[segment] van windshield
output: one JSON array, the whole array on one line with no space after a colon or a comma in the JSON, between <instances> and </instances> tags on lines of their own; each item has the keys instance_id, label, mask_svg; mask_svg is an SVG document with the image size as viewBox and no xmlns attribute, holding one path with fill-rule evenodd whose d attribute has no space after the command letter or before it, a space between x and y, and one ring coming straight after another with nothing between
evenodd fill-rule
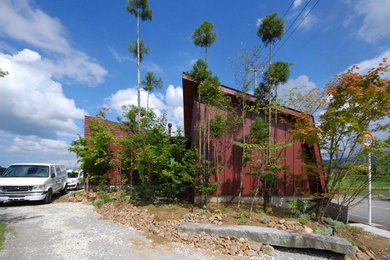
<instances>
[{"instance_id":1,"label":"van windshield","mask_svg":"<svg viewBox=\"0 0 390 260\"><path fill-rule=\"evenodd\" d=\"M78 178L78 172L68 172L68 178Z\"/></svg>"},{"instance_id":2,"label":"van windshield","mask_svg":"<svg viewBox=\"0 0 390 260\"><path fill-rule=\"evenodd\" d=\"M8 168L1 177L46 177L46 179L49 175L49 167L47 166L27 165L13 165Z\"/></svg>"}]
</instances>

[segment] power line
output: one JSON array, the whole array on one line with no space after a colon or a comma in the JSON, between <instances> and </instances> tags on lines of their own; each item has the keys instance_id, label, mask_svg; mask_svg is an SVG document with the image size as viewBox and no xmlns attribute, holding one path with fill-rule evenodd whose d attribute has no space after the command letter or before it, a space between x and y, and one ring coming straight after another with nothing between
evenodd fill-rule
<instances>
[{"instance_id":1,"label":"power line","mask_svg":"<svg viewBox=\"0 0 390 260\"><path fill-rule=\"evenodd\" d=\"M284 19L285 17L293 5L295 1L296 0L292 0L292 1L290 5L286 11L285 12L283 16Z\"/></svg>"},{"instance_id":2,"label":"power line","mask_svg":"<svg viewBox=\"0 0 390 260\"><path fill-rule=\"evenodd\" d=\"M286 35L288 32L298 19L309 4L312 0L309 0L297 15L293 21L285 32ZM289 10L295 1L293 0L286 12L285 14L287 14L288 10ZM278 45L280 41L279 41L275 43L274 47L275 49ZM269 60L269 53L267 56L267 60Z\"/></svg>"},{"instance_id":3,"label":"power line","mask_svg":"<svg viewBox=\"0 0 390 260\"><path fill-rule=\"evenodd\" d=\"M278 52L284 45L294 33L300 26L306 18L316 6L319 2L321 0L317 0L317 1L309 11L304 17L301 21L294 29L289 35L285 41L283 41L282 45L275 51L274 55L276 55Z\"/></svg>"}]
</instances>

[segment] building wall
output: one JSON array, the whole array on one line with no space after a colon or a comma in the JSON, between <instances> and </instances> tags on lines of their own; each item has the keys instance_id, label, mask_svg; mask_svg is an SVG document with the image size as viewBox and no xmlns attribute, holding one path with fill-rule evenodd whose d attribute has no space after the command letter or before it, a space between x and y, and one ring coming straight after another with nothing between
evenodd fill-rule
<instances>
[{"instance_id":1,"label":"building wall","mask_svg":"<svg viewBox=\"0 0 390 260\"><path fill-rule=\"evenodd\" d=\"M297 195L302 195L307 196L322 189L324 183L322 175L317 179L310 179L304 174L303 159L301 159L301 153L302 145L300 141L294 140L289 132L293 125L279 120L277 128L277 141L289 141L294 143L281 151L284 158L280 160L280 165L288 167L286 171L282 171L277 174L280 179L277 184L277 195L282 196L288 196ZM212 147L216 144L218 145L218 156L220 164L226 167L219 173L220 184L219 187L219 195L224 196L231 196L237 194L240 186L241 161L242 151L240 147L233 145L233 141L242 142L242 136L243 132L242 123L234 127L231 127L226 135L219 140L211 140ZM185 118L186 135L190 137L194 146L198 148L198 111L199 105L196 90L196 84L183 76L184 102L185 117L191 116L191 119ZM256 177L245 174L245 172L253 171L249 165L244 168L243 187L243 195L251 195L250 190L254 190L256 185ZM250 126L258 115L254 113L248 113L245 120L245 134L248 135ZM317 153L313 160L321 160L318 147L309 148L310 152ZM241 114L240 106L237 104L231 104L235 113ZM221 89L231 95L235 93L229 88L221 86ZM291 110L291 115L285 115L285 118L292 118L300 113ZM204 121L204 104L201 103L201 121ZM207 113L208 117L212 118L215 112L207 109ZM274 136L275 122L272 122L272 137ZM217 176L212 176L210 181L217 181ZM210 152L214 154L213 147ZM189 105L188 100L192 100ZM219 109L219 113L223 112ZM262 115L263 120L265 115Z\"/></svg>"}]
</instances>

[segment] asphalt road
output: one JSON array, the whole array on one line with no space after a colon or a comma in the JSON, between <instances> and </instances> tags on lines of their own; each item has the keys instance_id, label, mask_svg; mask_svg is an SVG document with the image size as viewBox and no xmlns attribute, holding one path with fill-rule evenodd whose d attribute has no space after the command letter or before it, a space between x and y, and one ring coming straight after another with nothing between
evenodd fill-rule
<instances>
[{"instance_id":1,"label":"asphalt road","mask_svg":"<svg viewBox=\"0 0 390 260\"><path fill-rule=\"evenodd\" d=\"M372 222L373 226L384 229L390 231L390 201L378 200L372 200ZM368 199L365 199L359 204L349 209L349 220L352 222L357 222L361 223L368 224Z\"/></svg>"},{"instance_id":2,"label":"asphalt road","mask_svg":"<svg viewBox=\"0 0 390 260\"><path fill-rule=\"evenodd\" d=\"M168 246L156 243L146 237L144 233L108 220L101 219L100 215L93 211L93 206L77 203L54 203L47 205L35 203L13 203L3 205L0 209L0 221L5 222L10 229L6 236L6 240L0 253L0 259L10 259L14 260L25 259L38 259L42 260L49 259L120 259L209 259L210 256L199 250L181 244Z\"/></svg>"}]
</instances>

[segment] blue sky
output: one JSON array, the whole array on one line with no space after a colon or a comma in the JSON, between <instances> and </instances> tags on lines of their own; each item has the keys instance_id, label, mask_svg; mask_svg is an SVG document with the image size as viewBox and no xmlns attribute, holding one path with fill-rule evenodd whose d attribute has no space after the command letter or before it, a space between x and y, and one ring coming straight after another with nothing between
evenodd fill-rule
<instances>
[{"instance_id":1,"label":"blue sky","mask_svg":"<svg viewBox=\"0 0 390 260\"><path fill-rule=\"evenodd\" d=\"M83 135L84 115L94 115L103 107L109 108L108 118L114 120L121 115L121 105L126 104L136 104L136 94L137 76L136 61L127 49L127 43L136 39L136 19L125 10L126 1L54 0L1 0L0 5L0 68L9 72L8 76L0 79L0 166L18 162L58 162L74 168L76 162L75 156L67 151L70 142L77 138L77 134ZM164 88L151 95L151 106L158 112L166 112L169 121L179 126L183 124L182 89L181 84L182 72L189 71L197 58L204 58L204 50L194 45L190 37L194 30L205 20L215 23L214 31L219 35L207 54L210 68L224 85L236 88L230 59L235 57L234 51L240 51L243 44L249 49L262 44L256 33L258 25L263 17L274 12L284 17L287 31L283 39L275 47L274 60L293 62L290 80L279 89L286 92L293 87L323 87L330 78L355 64L363 71L377 64L382 57L390 57L390 15L390 0L332 0L293 0L260 1L248 0L202 1L196 0L176 1L170 0L162 1L150 0L150 7L153 11L153 21L141 22L139 35L152 50L141 66L141 79L148 70L163 78ZM142 105L146 107L146 93L142 92ZM269 51L267 46L262 52L265 61Z\"/></svg>"}]
</instances>

